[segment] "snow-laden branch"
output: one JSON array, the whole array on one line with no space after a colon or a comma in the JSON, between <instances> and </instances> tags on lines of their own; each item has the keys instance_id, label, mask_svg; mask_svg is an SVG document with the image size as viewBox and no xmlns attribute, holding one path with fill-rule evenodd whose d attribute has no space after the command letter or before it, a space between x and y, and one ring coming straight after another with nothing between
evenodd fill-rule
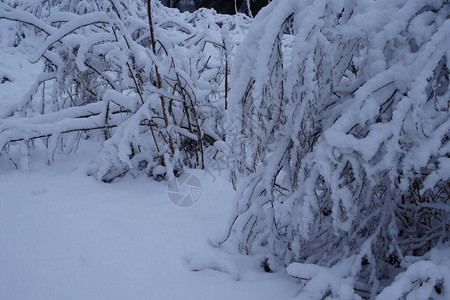
<instances>
[{"instance_id":1,"label":"snow-laden branch","mask_svg":"<svg viewBox=\"0 0 450 300\"><path fill-rule=\"evenodd\" d=\"M33 62L40 60L44 61L44 69L19 104L16 112L0 121L1 152L12 161L15 145L25 143L31 149L35 144L28 141L45 140L50 136L55 143L65 143L58 136L79 132L91 131L87 136L106 141L92 173L102 180L109 181L128 172L144 172L151 176L154 168L167 170L159 175L179 173L184 166L205 168L206 155L214 156L215 149L205 153L204 139L214 136L216 140L223 136L224 95L228 93L226 64L231 57L233 45L238 44L249 20L242 16L219 16L214 11L201 10L191 15L182 14L166 8L155 2L149 7L143 3L103 0L94 0L75 6L70 2L64 1L51 7L51 13L45 14L33 3L20 5L14 9L6 6L1 12L3 17L15 16L22 21L43 28L48 35L29 59ZM148 23L148 11L152 14L152 22ZM231 46L226 50L224 45L227 41ZM57 148L52 144L52 151Z\"/></svg>"},{"instance_id":2,"label":"snow-laden branch","mask_svg":"<svg viewBox=\"0 0 450 300\"><path fill-rule=\"evenodd\" d=\"M231 244L244 253L255 255L275 269L292 262L316 264L329 269L356 254L352 273L344 280L369 286L372 297L378 292L380 283L392 280L395 268L401 268L407 255L421 255L438 245L448 241L448 183L450 179L448 149L450 128L448 106L449 93L450 5L445 1L382 1L363 4L359 1L274 1L256 17L246 38L237 52L233 67L228 121L227 150L234 161L234 179L237 184L236 208L226 235L219 244ZM332 289L331 294L338 295L338 290Z\"/></svg>"}]
</instances>

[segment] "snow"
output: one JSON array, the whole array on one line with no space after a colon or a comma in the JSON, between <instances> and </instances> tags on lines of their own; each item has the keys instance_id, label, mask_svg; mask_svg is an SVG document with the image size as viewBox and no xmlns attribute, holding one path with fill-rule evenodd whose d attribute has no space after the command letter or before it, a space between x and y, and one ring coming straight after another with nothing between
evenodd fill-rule
<instances>
[{"instance_id":1,"label":"snow","mask_svg":"<svg viewBox=\"0 0 450 300\"><path fill-rule=\"evenodd\" d=\"M407 299L425 299L435 291L441 290L442 294L439 298L444 299L448 299L450 293L442 288L448 286L450 279L450 250L447 246L446 248L434 249L427 255L427 260L423 260L416 262L409 266L407 270L396 277L394 282L381 293L377 296L377 299L400 299L406 293L403 291L408 291L407 295Z\"/></svg>"},{"instance_id":2,"label":"snow","mask_svg":"<svg viewBox=\"0 0 450 300\"><path fill-rule=\"evenodd\" d=\"M297 299L320 299L326 297L327 292L331 291L332 296L338 299L362 299L357 295L355 295L353 289L354 283L352 278L347 278L352 264L351 258L336 265L331 269L312 264L308 264L292 263L287 267L288 273L305 281L305 287Z\"/></svg>"},{"instance_id":3,"label":"snow","mask_svg":"<svg viewBox=\"0 0 450 300\"><path fill-rule=\"evenodd\" d=\"M296 282L285 275L264 273L261 265L255 259L217 251L208 242L209 236L224 230L231 208L230 200L234 193L229 182L215 173L215 178L199 169L189 171L201 180L203 187L202 197L197 204L189 208L179 208L172 204L167 197L167 183L161 183L145 177L134 179L127 177L111 184L105 184L85 175L85 169L99 149L96 144L85 146L73 157L57 156L54 165L48 166L41 163L33 163L28 174L2 166L0 172L0 299L254 299L264 299L289 298L295 295L297 288ZM193 267L206 270L198 272L190 271Z\"/></svg>"},{"instance_id":4,"label":"snow","mask_svg":"<svg viewBox=\"0 0 450 300\"><path fill-rule=\"evenodd\" d=\"M312 275L298 299L322 299L317 293L346 300L355 292L347 288L342 294L335 284L341 280L356 285L361 278L372 298L392 282L398 273L407 271L403 258L408 253L419 255L448 240L447 193L438 194L446 189L449 178L444 169L448 164L448 145L449 120L448 105L449 9L449 1L391 0L367 1L335 1L325 0L283 1L271 2L254 20L236 54L231 74L230 109L227 113L228 121L237 134L228 134L227 142L237 154L233 165L238 189L235 214L227 241L244 253L268 258L269 265L288 265L292 262L310 263L322 271ZM333 268L352 255L358 255L351 268L357 270L340 279ZM420 234L423 218L427 213L435 222ZM288 30L281 26L285 20L291 24L288 33L293 36L292 40L280 38ZM395 285L399 294L410 292L408 285ZM428 289L429 297L438 297L439 292ZM391 254L394 258L390 265L386 260ZM277 86L283 87L282 92L277 94ZM411 192L420 188L420 193ZM410 249L419 246L419 251Z\"/></svg>"},{"instance_id":5,"label":"snow","mask_svg":"<svg viewBox=\"0 0 450 300\"><path fill-rule=\"evenodd\" d=\"M214 248L209 241L211 237L223 232L231 212L234 192L225 174L209 173L199 170L188 170L202 181L202 198L194 206L187 208L176 207L167 197L167 182L158 182L145 176L121 178L109 185L86 175L94 159L101 150L100 143L83 141L75 154L56 154L53 165L47 165L48 156L37 151L30 154L22 153L27 168L17 170L4 159L0 160L0 299L238 299L286 299L294 297L298 291L297 282L285 273L265 273L259 260ZM51 127L55 122L70 120L83 112L102 113L97 103L67 109L63 120L50 113L18 120L5 118L20 106L27 89L41 70L41 64L30 64L27 59L30 54L19 48L0 48L0 55L5 58L0 63L0 73L12 80L0 85L0 109L3 125L32 132L38 125ZM22 151L28 151L23 143Z\"/></svg>"},{"instance_id":6,"label":"snow","mask_svg":"<svg viewBox=\"0 0 450 300\"><path fill-rule=\"evenodd\" d=\"M72 32L85 26L86 26L98 23L109 23L110 19L106 13L96 12L98 13L89 13L82 16L79 16L76 20L72 20L61 26L59 30L53 34L44 42L39 50L30 57L30 62L37 62L40 58L46 51L49 47L66 36Z\"/></svg>"},{"instance_id":7,"label":"snow","mask_svg":"<svg viewBox=\"0 0 450 300\"><path fill-rule=\"evenodd\" d=\"M0 50L0 74L0 118L4 118L12 114L17 109L17 104L25 95L27 88L34 80L36 76L40 71L42 67L41 64L31 65L26 59L27 53L21 48L2 48Z\"/></svg>"},{"instance_id":8,"label":"snow","mask_svg":"<svg viewBox=\"0 0 450 300\"><path fill-rule=\"evenodd\" d=\"M0 4L0 141L0 299L293 299L400 299L449 299L450 277L447 186L450 172L448 61L450 45L450 4L442 0L314 1L274 0L252 21L243 16L226 17L207 10L183 14L154 2L154 23L159 51L151 51L146 7L134 1L110 0L94 8L96 1L83 1L75 8L72 1L40 7L31 0L11 1ZM192 189L178 185L186 173L194 175L196 201ZM182 205L173 198L190 191ZM238 192L233 191L230 176Z\"/></svg>"}]
</instances>

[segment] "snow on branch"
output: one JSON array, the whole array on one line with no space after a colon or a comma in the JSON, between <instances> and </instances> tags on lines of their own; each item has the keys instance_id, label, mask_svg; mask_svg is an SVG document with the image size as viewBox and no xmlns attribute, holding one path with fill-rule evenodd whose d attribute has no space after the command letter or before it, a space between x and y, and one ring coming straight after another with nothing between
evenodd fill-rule
<instances>
[{"instance_id":1,"label":"snow on branch","mask_svg":"<svg viewBox=\"0 0 450 300\"><path fill-rule=\"evenodd\" d=\"M156 1L149 6L145 2L99 0L84 2L74 7L72 2L40 3L44 6L49 5L47 14L33 3L24 3L13 8L5 4L2 8L0 17L32 25L43 30L48 36L29 37L44 40L29 59L34 62L40 60L44 62L44 69L12 115L0 121L1 153L11 161L16 143L24 143L32 149L41 138L46 145L46 139L54 136L57 143L63 142L57 136L83 133L83 137L104 141L104 147L90 172L101 180L109 181L128 172L152 174L152 170L159 166L164 168L167 175L181 172L183 166L204 168L208 155L213 155L215 150L210 149L204 134L218 138L223 135L224 95L228 94L226 61L234 45L238 44L249 20L241 16L220 16L212 11L204 10L188 15L166 8ZM152 17L148 23L149 11ZM225 43L231 47L226 50Z\"/></svg>"},{"instance_id":2,"label":"snow on branch","mask_svg":"<svg viewBox=\"0 0 450 300\"><path fill-rule=\"evenodd\" d=\"M345 280L370 287L369 294L374 296L406 266L405 257L423 255L434 247L449 241L448 197L449 193L449 112L450 4L445 1L382 1L368 3L357 1L272 1L255 19L234 60L228 119L230 129L227 140L234 166L233 179L237 187L236 207L229 230L218 244L234 246L243 253L256 255L275 269L295 262L333 268L349 258L356 257ZM324 290L325 295L341 293L333 288ZM317 282L311 274L310 282Z\"/></svg>"}]
</instances>

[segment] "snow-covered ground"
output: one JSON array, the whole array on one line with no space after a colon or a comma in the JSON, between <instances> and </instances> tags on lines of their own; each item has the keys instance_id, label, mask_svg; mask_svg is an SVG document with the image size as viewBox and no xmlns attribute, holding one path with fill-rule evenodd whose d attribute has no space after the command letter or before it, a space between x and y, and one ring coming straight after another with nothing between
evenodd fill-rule
<instances>
[{"instance_id":1,"label":"snow-covered ground","mask_svg":"<svg viewBox=\"0 0 450 300\"><path fill-rule=\"evenodd\" d=\"M234 195L231 186L222 176L212 176L201 171L190 171L202 181L202 197L193 207L179 208L170 202L167 195L167 183L159 183L147 178L124 178L111 184L105 184L85 175L85 167L98 150L93 145L80 150L76 156L57 158L54 165L34 164L28 173L12 170L0 169L0 299L271 299L293 297L298 286L284 275L265 273L259 263L251 258L229 255L210 246L207 238L223 231L230 213L230 198ZM189 262L192 258L201 261L212 257L225 266L224 270L232 270L231 274L212 270L192 271Z\"/></svg>"}]
</instances>

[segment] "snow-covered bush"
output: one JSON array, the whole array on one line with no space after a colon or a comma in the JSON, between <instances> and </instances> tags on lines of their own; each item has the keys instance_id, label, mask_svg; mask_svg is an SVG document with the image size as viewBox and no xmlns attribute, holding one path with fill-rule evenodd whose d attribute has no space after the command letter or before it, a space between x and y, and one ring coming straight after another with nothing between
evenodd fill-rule
<instances>
[{"instance_id":1,"label":"snow-covered bush","mask_svg":"<svg viewBox=\"0 0 450 300\"><path fill-rule=\"evenodd\" d=\"M408 265L405 257L423 255L437 245L449 242L450 117L449 112L450 6L448 1L416 0L342 1L322 0L274 1L256 17L233 62L228 120L230 130L227 137L234 166L233 178L237 185L236 209L226 236L219 244L237 247L243 253L256 255L272 269L296 263L321 265L310 268L311 281L316 273L326 279L325 268L337 268L335 277L342 281L342 288L327 284L312 298L353 296L353 290L344 290L347 285L373 296ZM428 296L438 296L436 289L430 289ZM448 296L450 288L447 281L443 289Z\"/></svg>"},{"instance_id":2,"label":"snow-covered bush","mask_svg":"<svg viewBox=\"0 0 450 300\"><path fill-rule=\"evenodd\" d=\"M16 21L32 27L37 31L36 42L41 44L30 58L32 62L44 61L45 67L17 109L0 123L0 153L13 161L15 148L20 148L20 156L27 156L26 151L42 141L49 150L50 158L58 146L69 152L77 145L79 139L88 136L104 141L104 147L91 171L99 179L109 181L129 171L153 173L158 178L178 172L183 165L203 168L205 164L205 152L204 147L223 137L223 129L221 124L227 100L228 56L246 29L248 21L245 16L221 16L207 10L200 10L192 14L182 14L177 11L149 1L106 0L76 1L55 0L51 1L11 1L7 4L1 4L0 18Z\"/></svg>"}]
</instances>

